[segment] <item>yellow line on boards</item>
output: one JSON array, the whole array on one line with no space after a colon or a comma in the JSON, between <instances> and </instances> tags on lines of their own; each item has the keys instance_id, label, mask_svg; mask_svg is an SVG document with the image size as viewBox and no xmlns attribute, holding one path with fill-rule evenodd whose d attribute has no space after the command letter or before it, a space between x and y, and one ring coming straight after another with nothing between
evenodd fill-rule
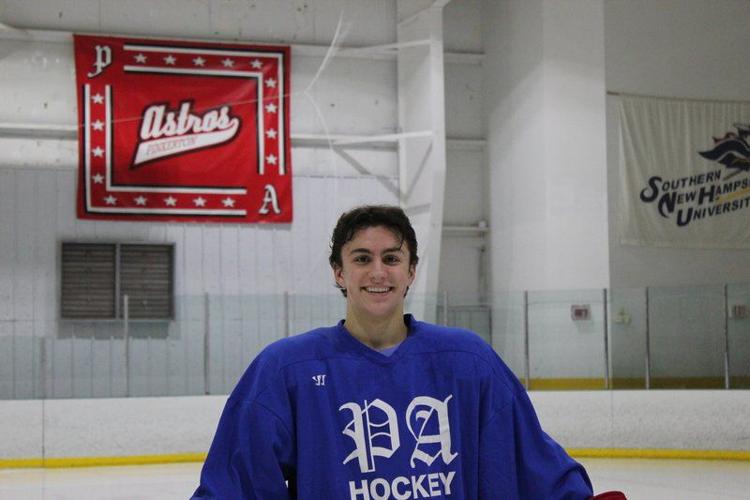
<instances>
[{"instance_id":1,"label":"yellow line on boards","mask_svg":"<svg viewBox=\"0 0 750 500\"><path fill-rule=\"evenodd\" d=\"M529 390L596 390L605 388L605 379L601 378L531 378Z\"/></svg>"},{"instance_id":2,"label":"yellow line on boards","mask_svg":"<svg viewBox=\"0 0 750 500\"><path fill-rule=\"evenodd\" d=\"M162 455L86 457L38 458L0 459L0 469L7 468L64 468L129 465L147 465L196 462L203 462L206 457L206 453L188 453L184 454ZM569 448L565 450L574 458L599 458L666 459L714 460L750 461L750 451L724 450L690 450L668 449L612 448Z\"/></svg>"},{"instance_id":3,"label":"yellow line on boards","mask_svg":"<svg viewBox=\"0 0 750 500\"><path fill-rule=\"evenodd\" d=\"M530 378L528 389L532 391L559 390L606 390L605 378ZM651 377L650 389L723 389L725 381L723 377ZM645 378L634 378L614 377L610 380L612 389L645 389L646 383ZM730 386L734 389L743 389L750 388L750 377L742 376L730 378Z\"/></svg>"},{"instance_id":4,"label":"yellow line on boards","mask_svg":"<svg viewBox=\"0 0 750 500\"><path fill-rule=\"evenodd\" d=\"M750 461L750 451L730 450L696 450L660 449L617 448L570 448L565 450L572 456L578 458L604 458L673 459L710 460Z\"/></svg>"},{"instance_id":5,"label":"yellow line on boards","mask_svg":"<svg viewBox=\"0 0 750 500\"><path fill-rule=\"evenodd\" d=\"M44 467L44 459L38 458L21 458L19 459L0 459L0 468L39 468Z\"/></svg>"},{"instance_id":6,"label":"yellow line on boards","mask_svg":"<svg viewBox=\"0 0 750 500\"><path fill-rule=\"evenodd\" d=\"M0 459L0 468L61 468L107 466L130 465L166 464L175 463L201 462L205 460L206 453L188 453L184 454L160 455L126 456L82 457L35 458L7 459Z\"/></svg>"}]
</instances>

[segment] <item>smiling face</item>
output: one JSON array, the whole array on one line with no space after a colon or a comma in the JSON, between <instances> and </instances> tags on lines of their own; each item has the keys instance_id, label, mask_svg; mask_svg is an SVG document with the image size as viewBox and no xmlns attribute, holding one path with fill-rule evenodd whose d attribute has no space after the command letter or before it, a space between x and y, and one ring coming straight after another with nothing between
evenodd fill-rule
<instances>
[{"instance_id":1,"label":"smiling face","mask_svg":"<svg viewBox=\"0 0 750 500\"><path fill-rule=\"evenodd\" d=\"M401 321L405 294L415 277L415 266L410 264L410 255L406 244L390 230L382 226L372 226L357 231L352 239L343 245L341 252L342 266L334 266L334 277L338 285L346 290L347 304L347 322L368 323L388 321Z\"/></svg>"}]
</instances>

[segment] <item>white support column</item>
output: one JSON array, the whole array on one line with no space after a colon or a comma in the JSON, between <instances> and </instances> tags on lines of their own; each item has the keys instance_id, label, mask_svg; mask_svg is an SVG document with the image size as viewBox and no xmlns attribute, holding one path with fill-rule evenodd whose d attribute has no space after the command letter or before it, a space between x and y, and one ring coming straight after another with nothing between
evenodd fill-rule
<instances>
[{"instance_id":1,"label":"white support column","mask_svg":"<svg viewBox=\"0 0 750 500\"><path fill-rule=\"evenodd\" d=\"M399 0L398 5L399 20L397 34L399 45L419 40L430 40L426 45L404 46L399 50L397 58L398 77L399 125L402 133L430 130L432 134L428 137L401 138L399 142L400 199L402 206L410 217L415 228L420 246L419 251L420 261L416 280L410 291L409 309L419 317L429 321L435 321L441 244L446 163L444 77L442 26L442 9L445 2Z\"/></svg>"}]
</instances>

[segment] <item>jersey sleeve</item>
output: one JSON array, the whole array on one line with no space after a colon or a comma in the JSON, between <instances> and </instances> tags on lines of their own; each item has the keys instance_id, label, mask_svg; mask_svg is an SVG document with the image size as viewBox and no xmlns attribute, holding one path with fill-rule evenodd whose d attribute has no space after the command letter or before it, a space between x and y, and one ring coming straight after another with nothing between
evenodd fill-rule
<instances>
[{"instance_id":1,"label":"jersey sleeve","mask_svg":"<svg viewBox=\"0 0 750 500\"><path fill-rule=\"evenodd\" d=\"M592 485L584 468L570 457L561 446L543 431L527 393L508 368L503 365L507 380L500 382L513 396L509 399L505 398L501 407L496 409L481 427L479 457L480 499L505 498L509 499L582 500L592 497Z\"/></svg>"},{"instance_id":2,"label":"jersey sleeve","mask_svg":"<svg viewBox=\"0 0 750 500\"><path fill-rule=\"evenodd\" d=\"M261 362L254 363L235 388L224 409L213 441L201 473L200 484L191 499L294 499L292 490L295 486L295 444L291 414L285 387L279 376L271 377L277 381L268 383Z\"/></svg>"}]
</instances>

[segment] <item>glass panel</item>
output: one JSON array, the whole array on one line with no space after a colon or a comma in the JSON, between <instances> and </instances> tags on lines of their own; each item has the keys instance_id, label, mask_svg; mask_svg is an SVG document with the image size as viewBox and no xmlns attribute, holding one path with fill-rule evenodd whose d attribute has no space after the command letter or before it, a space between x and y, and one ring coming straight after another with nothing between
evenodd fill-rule
<instances>
[{"instance_id":1,"label":"glass panel","mask_svg":"<svg viewBox=\"0 0 750 500\"><path fill-rule=\"evenodd\" d=\"M413 314L416 319L432 323L441 323L441 319L438 315L438 308L442 301L442 294L422 294L420 295L409 292L406 298L405 307L405 312Z\"/></svg>"},{"instance_id":2,"label":"glass panel","mask_svg":"<svg viewBox=\"0 0 750 500\"><path fill-rule=\"evenodd\" d=\"M488 343L492 344L491 325L491 306L478 303L475 293L452 293L450 294L440 294L436 314L438 323L453 327L461 328L469 330L477 334Z\"/></svg>"},{"instance_id":3,"label":"glass panel","mask_svg":"<svg viewBox=\"0 0 750 500\"><path fill-rule=\"evenodd\" d=\"M335 324L340 320L344 318L346 311L346 299L339 293L334 294L318 295L289 295L289 330L291 335L295 335L301 333L323 326L330 326Z\"/></svg>"},{"instance_id":4,"label":"glass panel","mask_svg":"<svg viewBox=\"0 0 750 500\"><path fill-rule=\"evenodd\" d=\"M491 338L493 347L503 360L519 379L524 382L526 366L525 351L524 316L524 292L507 292L493 296L491 311L491 321L492 327Z\"/></svg>"},{"instance_id":5,"label":"glass panel","mask_svg":"<svg viewBox=\"0 0 750 500\"><path fill-rule=\"evenodd\" d=\"M724 293L723 286L712 287L699 287L649 288L650 340L651 350L651 388L724 388Z\"/></svg>"},{"instance_id":6,"label":"glass panel","mask_svg":"<svg viewBox=\"0 0 750 500\"><path fill-rule=\"evenodd\" d=\"M13 376L13 366L14 362L13 353L14 337L12 328L14 323L10 320L0 320L0 399L14 399Z\"/></svg>"},{"instance_id":7,"label":"glass panel","mask_svg":"<svg viewBox=\"0 0 750 500\"><path fill-rule=\"evenodd\" d=\"M647 352L646 331L646 294L645 289L613 289L609 294L609 343L611 379L613 389L646 389L646 356Z\"/></svg>"},{"instance_id":8,"label":"glass panel","mask_svg":"<svg viewBox=\"0 0 750 500\"><path fill-rule=\"evenodd\" d=\"M39 339L33 335L33 323L29 319L19 321L5 321L0 324L0 361L0 399L28 399L40 396L39 373L39 361L41 352Z\"/></svg>"},{"instance_id":9,"label":"glass panel","mask_svg":"<svg viewBox=\"0 0 750 500\"><path fill-rule=\"evenodd\" d=\"M0 399L125 397L130 396L172 396L229 393L257 354L271 342L322 326L333 325L345 315L346 301L335 291L319 295L200 295L175 297L174 320L0 320ZM724 388L724 346L728 338L732 388L750 388L750 284L728 284L726 307L723 286L684 288L650 288L646 305L646 289L617 289L608 293L608 320L609 374L613 389L646 388L647 356L650 351L651 388ZM449 295L446 308L445 295L409 295L406 309L420 319L469 329L488 341L523 382L528 368L532 389L599 389L605 387L607 371L605 366L603 292L598 290L528 292L529 363L527 367L524 328L524 292L496 294L489 305L476 303L476 297ZM583 316L574 320L575 305Z\"/></svg>"},{"instance_id":10,"label":"glass panel","mask_svg":"<svg viewBox=\"0 0 750 500\"><path fill-rule=\"evenodd\" d=\"M727 288L727 302L729 315L728 324L730 380L730 387L738 389L750 389L750 284L729 284Z\"/></svg>"},{"instance_id":11,"label":"glass panel","mask_svg":"<svg viewBox=\"0 0 750 500\"><path fill-rule=\"evenodd\" d=\"M603 292L599 290L579 290L577 291L551 291L529 292L528 297L530 367L530 389L601 389L605 387L604 346L604 329ZM586 315L582 312L575 318L574 307L576 311L588 311Z\"/></svg>"},{"instance_id":12,"label":"glass panel","mask_svg":"<svg viewBox=\"0 0 750 500\"><path fill-rule=\"evenodd\" d=\"M185 376L184 384L187 395L200 395L206 393L205 373L206 369L204 351L206 331L206 325L208 308L206 295L176 296L176 312L178 321L174 329L178 343L176 349L181 352L177 359L184 359L184 370L179 370L180 376Z\"/></svg>"}]
</instances>

